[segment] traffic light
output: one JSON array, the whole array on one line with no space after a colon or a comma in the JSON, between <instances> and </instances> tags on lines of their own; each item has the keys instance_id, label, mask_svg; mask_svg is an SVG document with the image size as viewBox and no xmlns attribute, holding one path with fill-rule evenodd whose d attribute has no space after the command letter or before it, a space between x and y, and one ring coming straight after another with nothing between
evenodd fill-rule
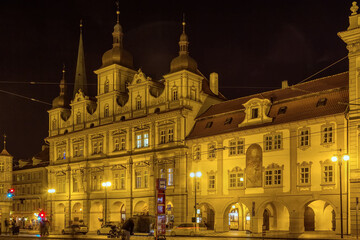
<instances>
[{"instance_id":1,"label":"traffic light","mask_svg":"<svg viewBox=\"0 0 360 240\"><path fill-rule=\"evenodd\" d=\"M12 198L13 197L15 193L15 189L14 188L10 188L9 190L8 188L7 196L8 198Z\"/></svg>"},{"instance_id":2,"label":"traffic light","mask_svg":"<svg viewBox=\"0 0 360 240\"><path fill-rule=\"evenodd\" d=\"M42 211L44 210L40 211L38 216L42 219L44 219L46 215L44 211Z\"/></svg>"}]
</instances>

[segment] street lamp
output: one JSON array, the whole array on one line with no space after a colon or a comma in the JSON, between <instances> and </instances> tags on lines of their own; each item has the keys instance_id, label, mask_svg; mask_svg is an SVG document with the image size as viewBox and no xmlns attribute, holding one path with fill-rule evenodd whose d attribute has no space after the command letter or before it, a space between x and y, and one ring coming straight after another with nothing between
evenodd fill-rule
<instances>
[{"instance_id":1,"label":"street lamp","mask_svg":"<svg viewBox=\"0 0 360 240\"><path fill-rule=\"evenodd\" d=\"M342 165L342 161L348 162L347 161L350 159L348 155L343 155L339 154L340 158L340 160L339 161L338 155L335 155L331 158L332 162L338 162L339 168L339 176L340 194L340 218L341 234L341 238L343 238L343 211L342 206L343 208L342 199L342 168L341 170Z\"/></svg>"},{"instance_id":2,"label":"street lamp","mask_svg":"<svg viewBox=\"0 0 360 240\"><path fill-rule=\"evenodd\" d=\"M53 226L52 221L52 196L54 192L55 194L56 190L54 189L48 189L48 193L51 195L50 200L50 225L51 231L53 230L52 227Z\"/></svg>"},{"instance_id":3,"label":"street lamp","mask_svg":"<svg viewBox=\"0 0 360 240\"><path fill-rule=\"evenodd\" d=\"M109 182L104 182L103 181L102 186L105 187L105 209L104 220L104 224L106 224L107 220L107 188L111 186L111 182L107 181Z\"/></svg>"},{"instance_id":4,"label":"street lamp","mask_svg":"<svg viewBox=\"0 0 360 240\"><path fill-rule=\"evenodd\" d=\"M197 197L196 199L197 195L197 188L196 179L201 177L202 175L203 174L199 171L195 173L193 172L190 173L190 177L193 178L194 178L194 184L195 188L194 186L195 194L195 203L194 207L195 213L195 227L197 224Z\"/></svg>"}]
</instances>

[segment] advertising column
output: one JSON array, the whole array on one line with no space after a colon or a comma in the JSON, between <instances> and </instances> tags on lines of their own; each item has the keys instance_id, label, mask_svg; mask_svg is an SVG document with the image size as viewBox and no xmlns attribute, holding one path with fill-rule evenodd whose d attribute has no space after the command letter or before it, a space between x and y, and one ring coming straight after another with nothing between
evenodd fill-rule
<instances>
[{"instance_id":1,"label":"advertising column","mask_svg":"<svg viewBox=\"0 0 360 240\"><path fill-rule=\"evenodd\" d=\"M157 195L156 208L157 208L156 215L156 228L154 232L156 240L159 239L166 239L165 235L166 233L166 214L165 197L166 183L166 179L162 178L158 178L156 182Z\"/></svg>"}]
</instances>

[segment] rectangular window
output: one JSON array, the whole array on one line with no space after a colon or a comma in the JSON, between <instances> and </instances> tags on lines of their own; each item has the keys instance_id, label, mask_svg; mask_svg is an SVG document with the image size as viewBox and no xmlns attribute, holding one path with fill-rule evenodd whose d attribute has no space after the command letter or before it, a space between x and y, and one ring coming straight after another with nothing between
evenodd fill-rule
<instances>
[{"instance_id":1,"label":"rectangular window","mask_svg":"<svg viewBox=\"0 0 360 240\"><path fill-rule=\"evenodd\" d=\"M112 185L114 190L116 190L120 189L120 184L119 173L114 173L113 176L113 185Z\"/></svg>"},{"instance_id":2,"label":"rectangular window","mask_svg":"<svg viewBox=\"0 0 360 240\"><path fill-rule=\"evenodd\" d=\"M119 185L120 189L125 189L125 180L126 180L125 176L126 178L125 171L121 171L123 172L120 172L120 182L119 180L120 184Z\"/></svg>"},{"instance_id":3,"label":"rectangular window","mask_svg":"<svg viewBox=\"0 0 360 240\"><path fill-rule=\"evenodd\" d=\"M0 172L4 172L4 162L0 162Z\"/></svg>"},{"instance_id":4,"label":"rectangular window","mask_svg":"<svg viewBox=\"0 0 360 240\"><path fill-rule=\"evenodd\" d=\"M136 133L136 148L140 148L149 147L149 133L146 131L142 132L140 132Z\"/></svg>"},{"instance_id":5,"label":"rectangular window","mask_svg":"<svg viewBox=\"0 0 360 240\"><path fill-rule=\"evenodd\" d=\"M236 171L237 172L230 172L229 175L229 187L232 188L240 188L244 187L244 172L240 172Z\"/></svg>"},{"instance_id":6,"label":"rectangular window","mask_svg":"<svg viewBox=\"0 0 360 240\"><path fill-rule=\"evenodd\" d=\"M100 191L102 187L102 182L103 176L101 174L97 173L92 173L91 180L91 187L92 191Z\"/></svg>"},{"instance_id":7,"label":"rectangular window","mask_svg":"<svg viewBox=\"0 0 360 240\"><path fill-rule=\"evenodd\" d=\"M94 154L98 154L103 153L103 139L101 138L96 138L92 139L92 153Z\"/></svg>"},{"instance_id":8,"label":"rectangular window","mask_svg":"<svg viewBox=\"0 0 360 240\"><path fill-rule=\"evenodd\" d=\"M74 177L73 178L73 192L79 192L78 181L76 176Z\"/></svg>"},{"instance_id":9,"label":"rectangular window","mask_svg":"<svg viewBox=\"0 0 360 240\"><path fill-rule=\"evenodd\" d=\"M174 184L174 169L172 168L168 168L167 179L167 185L169 186L173 186Z\"/></svg>"},{"instance_id":10,"label":"rectangular window","mask_svg":"<svg viewBox=\"0 0 360 240\"><path fill-rule=\"evenodd\" d=\"M282 134L280 133L272 133L264 136L264 141L265 151L279 150L282 149Z\"/></svg>"},{"instance_id":11,"label":"rectangular window","mask_svg":"<svg viewBox=\"0 0 360 240\"><path fill-rule=\"evenodd\" d=\"M146 189L149 185L149 173L146 169L144 172L144 186Z\"/></svg>"},{"instance_id":12,"label":"rectangular window","mask_svg":"<svg viewBox=\"0 0 360 240\"><path fill-rule=\"evenodd\" d=\"M208 158L210 159L214 159L216 157L215 150L215 144L209 144L208 147Z\"/></svg>"},{"instance_id":13,"label":"rectangular window","mask_svg":"<svg viewBox=\"0 0 360 240\"><path fill-rule=\"evenodd\" d=\"M58 146L57 147L57 160L67 159L66 158L66 146L64 145L60 145Z\"/></svg>"},{"instance_id":14,"label":"rectangular window","mask_svg":"<svg viewBox=\"0 0 360 240\"><path fill-rule=\"evenodd\" d=\"M310 182L310 168L308 167L301 167L300 170L300 184L309 184Z\"/></svg>"},{"instance_id":15,"label":"rectangular window","mask_svg":"<svg viewBox=\"0 0 360 240\"><path fill-rule=\"evenodd\" d=\"M236 140L231 140L229 143L229 156L233 156L237 155L244 154L244 139L240 139Z\"/></svg>"},{"instance_id":16,"label":"rectangular window","mask_svg":"<svg viewBox=\"0 0 360 240\"><path fill-rule=\"evenodd\" d=\"M325 144L334 143L334 129L332 125L324 125L326 126L322 126L322 143Z\"/></svg>"},{"instance_id":17,"label":"rectangular window","mask_svg":"<svg viewBox=\"0 0 360 240\"><path fill-rule=\"evenodd\" d=\"M160 144L164 144L166 143L173 142L174 140L174 128L172 127L170 128L164 128L159 130L160 142Z\"/></svg>"},{"instance_id":18,"label":"rectangular window","mask_svg":"<svg viewBox=\"0 0 360 240\"><path fill-rule=\"evenodd\" d=\"M251 111L251 119L255 119L259 117L259 113L258 115L259 112L259 109L257 108L252 108Z\"/></svg>"},{"instance_id":19,"label":"rectangular window","mask_svg":"<svg viewBox=\"0 0 360 240\"><path fill-rule=\"evenodd\" d=\"M81 141L81 143L79 142L77 143L73 143L73 156L75 157L79 157L83 156L83 153L84 145Z\"/></svg>"},{"instance_id":20,"label":"rectangular window","mask_svg":"<svg viewBox=\"0 0 360 240\"><path fill-rule=\"evenodd\" d=\"M136 101L136 110L140 110L142 108L141 105L141 98L138 98Z\"/></svg>"},{"instance_id":21,"label":"rectangular window","mask_svg":"<svg viewBox=\"0 0 360 240\"><path fill-rule=\"evenodd\" d=\"M209 175L209 182L208 187L210 190L214 190L215 188L215 175Z\"/></svg>"},{"instance_id":22,"label":"rectangular window","mask_svg":"<svg viewBox=\"0 0 360 240\"><path fill-rule=\"evenodd\" d=\"M282 185L282 170L280 169L270 169L265 171L265 186L275 186Z\"/></svg>"},{"instance_id":23,"label":"rectangular window","mask_svg":"<svg viewBox=\"0 0 360 240\"><path fill-rule=\"evenodd\" d=\"M137 188L137 189L142 187L141 182L142 184L142 178L141 171L137 170L139 171L135 171L135 188Z\"/></svg>"},{"instance_id":24,"label":"rectangular window","mask_svg":"<svg viewBox=\"0 0 360 240\"><path fill-rule=\"evenodd\" d=\"M114 150L112 151L122 151L126 149L126 136L124 135L117 136L119 135L113 137L113 146Z\"/></svg>"},{"instance_id":25,"label":"rectangular window","mask_svg":"<svg viewBox=\"0 0 360 240\"><path fill-rule=\"evenodd\" d=\"M325 165L323 169L324 184L325 183L333 183L334 181L334 169L333 165Z\"/></svg>"},{"instance_id":26,"label":"rectangular window","mask_svg":"<svg viewBox=\"0 0 360 240\"><path fill-rule=\"evenodd\" d=\"M65 191L65 185L66 181L65 176L57 176L56 181L56 192L60 193L64 193ZM34 187L34 191L35 193L35 189Z\"/></svg>"},{"instance_id":27,"label":"rectangular window","mask_svg":"<svg viewBox=\"0 0 360 240\"><path fill-rule=\"evenodd\" d=\"M196 145L198 146L194 146L193 159L196 160L201 160L201 149L200 145Z\"/></svg>"},{"instance_id":28,"label":"rectangular window","mask_svg":"<svg viewBox=\"0 0 360 240\"><path fill-rule=\"evenodd\" d=\"M299 138L299 143L300 147L309 146L310 144L309 137L310 139L310 133L308 129L304 130L300 130Z\"/></svg>"}]
</instances>

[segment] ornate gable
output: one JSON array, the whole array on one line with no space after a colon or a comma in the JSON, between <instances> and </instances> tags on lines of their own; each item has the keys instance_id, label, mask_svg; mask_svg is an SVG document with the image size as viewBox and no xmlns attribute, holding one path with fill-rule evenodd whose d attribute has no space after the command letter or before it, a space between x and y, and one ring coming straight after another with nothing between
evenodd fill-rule
<instances>
[{"instance_id":1,"label":"ornate gable","mask_svg":"<svg viewBox=\"0 0 360 240\"><path fill-rule=\"evenodd\" d=\"M268 116L271 106L271 104L270 100L266 99L252 98L242 106L246 107L245 108L245 117L243 122L238 125L238 127L242 127L250 125L254 125L272 122L273 118L269 117Z\"/></svg>"}]
</instances>

